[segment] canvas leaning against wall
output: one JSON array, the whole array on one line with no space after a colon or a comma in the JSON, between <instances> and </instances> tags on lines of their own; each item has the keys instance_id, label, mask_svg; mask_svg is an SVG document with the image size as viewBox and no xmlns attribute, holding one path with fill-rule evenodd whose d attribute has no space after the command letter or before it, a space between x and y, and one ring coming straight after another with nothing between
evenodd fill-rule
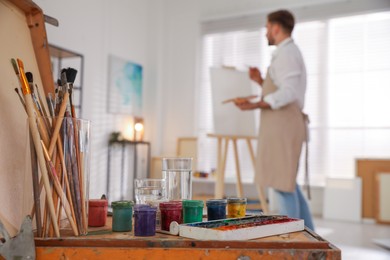
<instances>
[{"instance_id":1,"label":"canvas leaning against wall","mask_svg":"<svg viewBox=\"0 0 390 260\"><path fill-rule=\"evenodd\" d=\"M124 114L136 116L142 116L142 96L143 70L142 65L117 57L111 55L109 58L108 91L108 113Z\"/></svg>"}]
</instances>

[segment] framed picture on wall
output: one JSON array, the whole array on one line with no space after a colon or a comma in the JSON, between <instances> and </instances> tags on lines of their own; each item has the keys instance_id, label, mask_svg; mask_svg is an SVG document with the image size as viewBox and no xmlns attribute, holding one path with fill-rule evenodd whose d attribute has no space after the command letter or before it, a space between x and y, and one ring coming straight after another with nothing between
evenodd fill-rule
<instances>
[{"instance_id":1,"label":"framed picture on wall","mask_svg":"<svg viewBox=\"0 0 390 260\"><path fill-rule=\"evenodd\" d=\"M142 114L143 70L142 65L111 55L110 54L108 66L109 70L108 75L108 113L125 114L136 116L141 116Z\"/></svg>"}]
</instances>

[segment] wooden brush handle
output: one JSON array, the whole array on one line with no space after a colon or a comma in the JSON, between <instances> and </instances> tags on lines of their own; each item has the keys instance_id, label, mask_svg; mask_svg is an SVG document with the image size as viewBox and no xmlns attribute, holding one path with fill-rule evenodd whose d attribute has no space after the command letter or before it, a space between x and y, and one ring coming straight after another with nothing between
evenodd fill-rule
<instances>
[{"instance_id":1,"label":"wooden brush handle","mask_svg":"<svg viewBox=\"0 0 390 260\"><path fill-rule=\"evenodd\" d=\"M73 218L76 222L76 219L74 211L74 207L70 189L70 183L69 185L68 175L66 167L66 164L64 159L62 141L61 143L61 138L60 136L57 140L57 147L58 149L61 162L62 169L64 177L65 183L66 192L68 201L69 202L72 215Z\"/></svg>"},{"instance_id":2,"label":"wooden brush handle","mask_svg":"<svg viewBox=\"0 0 390 260\"><path fill-rule=\"evenodd\" d=\"M33 139L34 144L38 159L38 162L40 167L41 173L43 180L46 193L46 196L49 208L49 211L53 225L55 234L55 235L60 238L59 227L56 221L57 217L55 212L54 205L51 195L52 194L51 190L47 171L46 164L40 140L40 136L37 127L36 122L36 118L34 115L34 106L31 94L26 94L25 97L26 107L29 118L29 123L31 132Z\"/></svg>"},{"instance_id":3,"label":"wooden brush handle","mask_svg":"<svg viewBox=\"0 0 390 260\"><path fill-rule=\"evenodd\" d=\"M61 127L67 104L69 98L69 94L67 91L65 94L62 102L60 108L53 133L52 134L52 139L51 137L48 153L49 151L49 155L52 159L52 156L59 133Z\"/></svg>"},{"instance_id":4,"label":"wooden brush handle","mask_svg":"<svg viewBox=\"0 0 390 260\"><path fill-rule=\"evenodd\" d=\"M69 206L66 200L65 201L66 196L61 187L61 185L55 172L55 170L54 165L50 162L52 161L48 161L50 167L51 173L50 175L53 180L54 186L55 189L61 202L72 229L75 235L76 236L80 235L79 234L75 223Z\"/></svg>"}]
</instances>

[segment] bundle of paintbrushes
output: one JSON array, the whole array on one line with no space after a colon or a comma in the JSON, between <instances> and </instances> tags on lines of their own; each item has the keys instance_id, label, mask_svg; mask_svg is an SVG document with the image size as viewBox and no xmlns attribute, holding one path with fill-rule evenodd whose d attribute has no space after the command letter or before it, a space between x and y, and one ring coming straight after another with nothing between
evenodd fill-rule
<instances>
[{"instance_id":1,"label":"bundle of paintbrushes","mask_svg":"<svg viewBox=\"0 0 390 260\"><path fill-rule=\"evenodd\" d=\"M20 83L22 96L17 88L15 89L21 102L25 109L28 117L30 137L34 206L30 215L35 216L37 229L37 236L42 237L60 236L60 228L65 216L74 235L86 234L88 220L87 216L88 186L89 122L77 118L72 101L72 90L77 71L71 68L63 69L55 93L49 93L45 104L41 97L37 86L33 81L33 74L24 71L23 61L12 59L12 64ZM45 195L41 194L43 187Z\"/></svg>"}]
</instances>

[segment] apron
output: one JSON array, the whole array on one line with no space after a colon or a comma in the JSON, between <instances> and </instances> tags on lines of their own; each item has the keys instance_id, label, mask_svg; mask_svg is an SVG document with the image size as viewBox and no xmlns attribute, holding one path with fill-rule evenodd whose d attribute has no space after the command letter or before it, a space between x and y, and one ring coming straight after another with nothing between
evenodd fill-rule
<instances>
[{"instance_id":1,"label":"apron","mask_svg":"<svg viewBox=\"0 0 390 260\"><path fill-rule=\"evenodd\" d=\"M269 187L286 192L295 192L296 179L299 161L303 143L307 138L307 115L303 114L297 102L293 102L279 109L267 109L261 110L260 125L257 153L255 182L263 187ZM263 84L262 96L275 92L277 89L268 73Z\"/></svg>"}]
</instances>

